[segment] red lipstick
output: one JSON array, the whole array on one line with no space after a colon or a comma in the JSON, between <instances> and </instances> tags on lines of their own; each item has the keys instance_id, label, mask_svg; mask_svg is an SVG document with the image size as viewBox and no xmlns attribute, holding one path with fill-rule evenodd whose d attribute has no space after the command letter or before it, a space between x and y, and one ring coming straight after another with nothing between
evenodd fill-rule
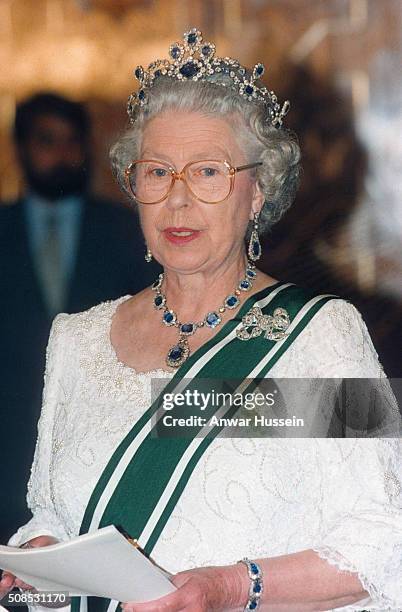
<instances>
[{"instance_id":1,"label":"red lipstick","mask_svg":"<svg viewBox=\"0 0 402 612\"><path fill-rule=\"evenodd\" d=\"M164 237L171 242L178 245L187 243L195 239L200 235L201 231L186 227L168 227L163 230Z\"/></svg>"}]
</instances>

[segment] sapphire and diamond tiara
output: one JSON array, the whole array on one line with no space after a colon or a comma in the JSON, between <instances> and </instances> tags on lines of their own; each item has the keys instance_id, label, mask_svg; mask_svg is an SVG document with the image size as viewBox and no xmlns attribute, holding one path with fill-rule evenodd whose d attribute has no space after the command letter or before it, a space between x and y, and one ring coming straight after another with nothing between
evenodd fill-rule
<instances>
[{"instance_id":1,"label":"sapphire and diamond tiara","mask_svg":"<svg viewBox=\"0 0 402 612\"><path fill-rule=\"evenodd\" d=\"M256 64L252 70L245 69L236 59L228 57L215 57L215 44L208 42L204 42L201 33L196 27L183 34L183 42L177 42L170 45L169 52L170 59L160 59L151 63L146 71L142 66L137 66L134 71L134 75L139 82L140 87L137 93L132 93L128 99L127 110L131 123L135 122L138 109L147 104L147 92L159 77L167 77L182 81L191 80L196 81L203 80L234 89L243 97L250 101L260 101L265 105L267 112L267 119L274 127L281 127L285 116L290 108L289 100L281 106L274 92L257 84L265 72L264 64L260 63Z\"/></svg>"}]
</instances>

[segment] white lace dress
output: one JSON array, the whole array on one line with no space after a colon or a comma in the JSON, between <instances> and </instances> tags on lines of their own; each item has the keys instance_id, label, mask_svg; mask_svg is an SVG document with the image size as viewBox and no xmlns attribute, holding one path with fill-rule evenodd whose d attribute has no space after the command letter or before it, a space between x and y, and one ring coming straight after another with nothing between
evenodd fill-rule
<instances>
[{"instance_id":1,"label":"white lace dress","mask_svg":"<svg viewBox=\"0 0 402 612\"><path fill-rule=\"evenodd\" d=\"M402 610L402 474L401 441L394 439L248 439L215 439L198 463L153 552L154 560L171 572L211 564L231 564L245 556L252 558L276 556L312 548L330 563L347 570L356 571L371 597L358 605L338 608L344 610ZM172 376L168 372L158 371L140 374L118 361L109 338L112 317L118 305L131 296L123 296L117 300L100 304L84 312L71 315L61 314L55 319L48 344L43 407L35 456L28 488L28 502L33 514L32 520L20 528L10 541L14 546L40 534L50 534L64 540L77 535L86 505L97 480L117 445L150 404L150 378ZM323 307L271 370L270 375L278 377L384 377L383 372L363 321L353 306L341 300L332 300Z\"/></svg>"}]
</instances>

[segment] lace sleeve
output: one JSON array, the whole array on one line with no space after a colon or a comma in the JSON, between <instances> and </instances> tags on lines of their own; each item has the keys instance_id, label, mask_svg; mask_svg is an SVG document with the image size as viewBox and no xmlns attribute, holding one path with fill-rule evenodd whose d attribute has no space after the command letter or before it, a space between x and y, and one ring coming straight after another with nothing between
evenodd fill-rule
<instances>
[{"instance_id":1,"label":"lace sleeve","mask_svg":"<svg viewBox=\"0 0 402 612\"><path fill-rule=\"evenodd\" d=\"M385 374L379 362L378 357L367 328L359 311L350 303L341 299L332 299L323 306L278 362L271 370L271 376L295 378L384 378Z\"/></svg>"},{"instance_id":2,"label":"lace sleeve","mask_svg":"<svg viewBox=\"0 0 402 612\"><path fill-rule=\"evenodd\" d=\"M374 347L367 327L359 311L351 304L345 300L337 299L329 302L323 309L323 315L326 319L321 326L322 337L321 342L323 344L322 365L326 369L320 376L331 377L370 378L385 377L385 374L379 362L378 355Z\"/></svg>"},{"instance_id":3,"label":"lace sleeve","mask_svg":"<svg viewBox=\"0 0 402 612\"><path fill-rule=\"evenodd\" d=\"M357 572L361 582L372 600L363 607L373 610L387 610L399 612L402 608L402 441L397 439L389 440L382 439L368 440L320 440L325 484L322 493L322 521L320 527L319 541L314 549L320 556L341 570Z\"/></svg>"},{"instance_id":4,"label":"lace sleeve","mask_svg":"<svg viewBox=\"0 0 402 612\"><path fill-rule=\"evenodd\" d=\"M58 406L63 399L65 392L62 376L66 349L63 331L63 323L69 315L59 314L53 321L46 352L46 365L41 416L38 425L38 435L33 463L29 480L27 497L28 505L34 517L19 529L10 539L7 544L17 546L26 541L40 535L51 535L61 540L68 539L65 530L58 518L52 501L50 463L53 446L52 434L54 421Z\"/></svg>"}]
</instances>

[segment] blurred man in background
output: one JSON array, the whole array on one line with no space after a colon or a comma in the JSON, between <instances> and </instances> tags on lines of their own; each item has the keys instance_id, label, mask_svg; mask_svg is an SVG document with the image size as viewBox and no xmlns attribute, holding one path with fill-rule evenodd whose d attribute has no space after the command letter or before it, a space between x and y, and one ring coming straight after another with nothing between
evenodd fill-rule
<instances>
[{"instance_id":1,"label":"blurred man in background","mask_svg":"<svg viewBox=\"0 0 402 612\"><path fill-rule=\"evenodd\" d=\"M144 260L145 249L136 214L127 208L89 195L91 160L89 140L90 124L86 110L82 105L53 94L44 93L35 95L17 107L14 129L15 145L26 183L26 193L16 203L0 206L0 342L1 348L0 403L2 422L1 462L3 478L3 493L0 504L0 540L4 543L19 524L24 523L29 517L25 502L25 489L33 454L37 419L40 411L46 345L52 320L58 312L78 312L102 301L126 294L134 294L152 282L159 271L153 264L147 265Z\"/></svg>"}]
</instances>

